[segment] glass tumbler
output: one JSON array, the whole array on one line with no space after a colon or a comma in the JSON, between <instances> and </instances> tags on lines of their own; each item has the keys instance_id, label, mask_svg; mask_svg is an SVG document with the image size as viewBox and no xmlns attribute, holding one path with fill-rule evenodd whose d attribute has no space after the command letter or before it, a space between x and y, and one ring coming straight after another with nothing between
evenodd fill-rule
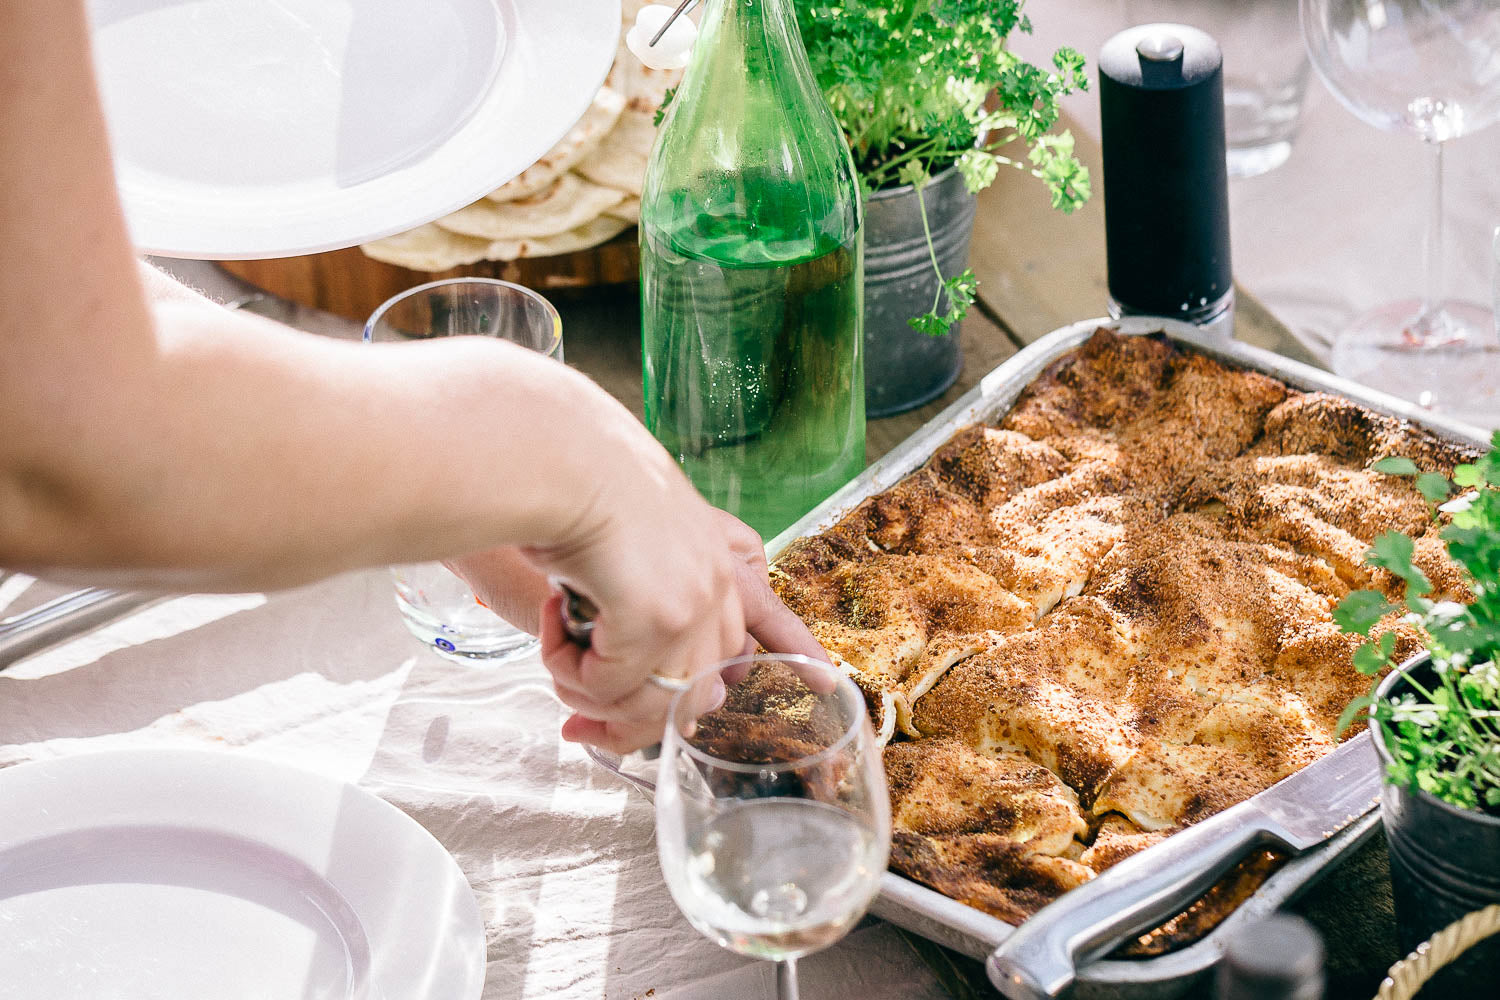
<instances>
[{"instance_id":1,"label":"glass tumbler","mask_svg":"<svg viewBox=\"0 0 1500 1000\"><path fill-rule=\"evenodd\" d=\"M1298 16L1298 0L1122 0L1126 20L1131 24L1166 22L1187 24L1210 34L1219 44L1223 54L1227 164L1230 177L1247 177L1264 173L1284 163L1290 155L1309 75L1309 63Z\"/></svg>"},{"instance_id":2,"label":"glass tumbler","mask_svg":"<svg viewBox=\"0 0 1500 1000\"><path fill-rule=\"evenodd\" d=\"M458 278L420 285L389 299L370 316L363 329L365 343L402 342L452 336L486 336L507 340L557 360L563 361L561 320L553 305L532 290L508 282L483 278ZM537 649L538 640L481 605L465 582L439 562L392 566L396 604L409 631L439 654L458 661L489 661L520 657Z\"/></svg>"}]
</instances>

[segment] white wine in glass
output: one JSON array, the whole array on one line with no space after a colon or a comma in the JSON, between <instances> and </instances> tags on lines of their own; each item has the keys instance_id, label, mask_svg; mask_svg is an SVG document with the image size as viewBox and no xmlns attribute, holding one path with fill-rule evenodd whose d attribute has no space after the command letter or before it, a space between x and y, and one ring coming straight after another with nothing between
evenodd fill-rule
<instances>
[{"instance_id":1,"label":"white wine in glass","mask_svg":"<svg viewBox=\"0 0 1500 1000\"><path fill-rule=\"evenodd\" d=\"M745 955L779 962L778 987L782 1000L797 998L795 959L836 942L861 918L877 891L890 851L890 814L883 767L861 692L848 677L826 664L800 656L759 655L736 658L711 668L727 677L725 705L697 721L693 737L680 735L693 727L684 698L675 701L663 741L656 792L657 838L662 868L674 901L693 926L722 946Z\"/></svg>"},{"instance_id":2,"label":"white wine in glass","mask_svg":"<svg viewBox=\"0 0 1500 1000\"><path fill-rule=\"evenodd\" d=\"M1433 163L1425 257L1424 299L1386 304L1366 314L1336 336L1331 360L1336 373L1471 421L1494 424L1500 415L1500 348L1491 311L1485 306L1446 299L1443 261L1442 156L1444 143L1500 122L1500 4L1494 0L1300 0L1303 28L1311 63L1337 99L1359 118L1381 129L1410 132L1431 146Z\"/></svg>"}]
</instances>

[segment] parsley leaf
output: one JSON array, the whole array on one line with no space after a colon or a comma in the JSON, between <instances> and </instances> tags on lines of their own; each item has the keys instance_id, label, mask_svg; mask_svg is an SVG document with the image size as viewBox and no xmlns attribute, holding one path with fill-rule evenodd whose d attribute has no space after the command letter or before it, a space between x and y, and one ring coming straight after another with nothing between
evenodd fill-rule
<instances>
[{"instance_id":1,"label":"parsley leaf","mask_svg":"<svg viewBox=\"0 0 1500 1000\"><path fill-rule=\"evenodd\" d=\"M1333 613L1333 619L1343 632L1354 634L1367 635L1372 627L1386 614L1397 607L1386 600L1384 595L1376 591L1361 590L1352 592L1341 601Z\"/></svg>"},{"instance_id":2,"label":"parsley leaf","mask_svg":"<svg viewBox=\"0 0 1500 1000\"><path fill-rule=\"evenodd\" d=\"M1003 165L1026 171L1042 183L1053 207L1066 213L1081 206L1092 194L1089 172L1077 159L1070 133L1051 133L1059 118L1062 97L1088 87L1084 58L1075 48L1058 48L1047 66L1033 65L1013 53L1011 34L1032 30L1020 0L799 0L795 5L800 32L819 87L852 150L863 191L873 192L903 184L925 185L930 178L956 165L968 192L977 193L995 182ZM933 307L910 324L927 335L940 336L964 316L978 286L972 274L944 277L933 258L939 284ZM1025 155L1007 145L1017 141L1026 147Z\"/></svg>"},{"instance_id":3,"label":"parsley leaf","mask_svg":"<svg viewBox=\"0 0 1500 1000\"><path fill-rule=\"evenodd\" d=\"M1426 472L1418 475L1414 484L1418 491L1430 502L1436 504L1445 501L1453 489L1453 484L1442 474L1434 472Z\"/></svg>"},{"instance_id":4,"label":"parsley leaf","mask_svg":"<svg viewBox=\"0 0 1500 1000\"><path fill-rule=\"evenodd\" d=\"M1374 688L1348 705L1337 723L1341 732L1366 710L1380 726L1393 759L1385 774L1389 782L1425 791L1453 805L1471 809L1486 808L1500 816L1500 435L1497 431L1490 451L1475 463L1456 467L1451 480L1437 472L1421 472L1411 460L1395 456L1383 458L1370 467L1385 474L1413 477L1413 485L1432 505L1433 516L1450 518L1439 534L1450 556L1466 573L1470 601L1465 605L1441 594L1428 597L1433 585L1415 563L1416 545L1409 536L1393 531L1377 536L1364 558L1369 565L1388 571L1403 582L1405 612L1400 619L1424 632L1433 670L1426 681L1407 677L1407 692L1392 700L1374 700ZM1341 631L1368 637L1379 621L1404 608L1390 594L1365 589L1347 594L1333 614ZM1398 634L1389 628L1353 651L1352 664L1359 672L1377 677L1392 665ZM1448 498L1456 488L1468 490L1453 501Z\"/></svg>"},{"instance_id":5,"label":"parsley leaf","mask_svg":"<svg viewBox=\"0 0 1500 1000\"><path fill-rule=\"evenodd\" d=\"M1390 475L1411 476L1417 475L1419 471L1417 465L1411 460L1403 457L1389 456L1376 461L1371 467L1374 471Z\"/></svg>"},{"instance_id":6,"label":"parsley leaf","mask_svg":"<svg viewBox=\"0 0 1500 1000\"><path fill-rule=\"evenodd\" d=\"M1397 531L1388 531L1375 538L1371 548L1365 555L1366 563L1385 569L1406 581L1410 590L1420 595L1431 590L1431 584L1421 570L1413 564L1414 542L1410 537Z\"/></svg>"}]
</instances>

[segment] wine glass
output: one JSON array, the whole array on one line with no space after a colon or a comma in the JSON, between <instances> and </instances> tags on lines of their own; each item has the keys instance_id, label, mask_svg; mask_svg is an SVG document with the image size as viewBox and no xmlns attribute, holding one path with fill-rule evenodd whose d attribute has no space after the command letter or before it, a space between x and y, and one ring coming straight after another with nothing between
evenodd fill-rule
<instances>
[{"instance_id":1,"label":"wine glass","mask_svg":"<svg viewBox=\"0 0 1500 1000\"><path fill-rule=\"evenodd\" d=\"M1301 0L1301 22L1312 64L1337 99L1358 117L1378 128L1413 132L1432 148L1432 175L1427 235L1424 299L1386 304L1362 316L1335 338L1331 361L1336 372L1435 409L1461 415L1487 409L1481 401L1494 398L1500 354L1490 310L1475 304L1444 299L1442 188L1442 155L1445 142L1490 126L1500 119L1500 5L1492 0Z\"/></svg>"},{"instance_id":2,"label":"wine glass","mask_svg":"<svg viewBox=\"0 0 1500 1000\"><path fill-rule=\"evenodd\" d=\"M836 942L863 915L877 891L890 851L890 813L883 766L861 691L848 676L824 663L797 655L741 655L711 668L726 677L724 706L693 722L690 703L679 694L672 705L663 741L656 792L657 840L661 864L672 898L693 926L722 946L745 955L779 961L777 979L780 1000L797 1000L795 959Z\"/></svg>"}]
</instances>

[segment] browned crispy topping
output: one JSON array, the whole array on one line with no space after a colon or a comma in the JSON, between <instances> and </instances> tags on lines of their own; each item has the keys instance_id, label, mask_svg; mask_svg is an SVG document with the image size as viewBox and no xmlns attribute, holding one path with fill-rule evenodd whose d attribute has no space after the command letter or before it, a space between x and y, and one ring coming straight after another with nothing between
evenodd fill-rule
<instances>
[{"instance_id":1,"label":"browned crispy topping","mask_svg":"<svg viewBox=\"0 0 1500 1000\"><path fill-rule=\"evenodd\" d=\"M1445 597L1466 599L1464 580L1444 552L1426 503L1407 480L1373 472L1369 464L1391 454L1446 472L1473 453L1336 397L1295 392L1268 376L1232 369L1156 337L1121 337L1103 329L1029 385L999 427L971 426L953 437L913 476L863 503L824 535L792 545L772 574L777 591L850 666L880 712L897 715L905 740L886 749L896 835L893 868L1012 922L1158 838L1254 794L1334 747L1338 713L1367 683L1349 666L1355 640L1338 632L1331 610L1352 588L1374 586L1395 595L1396 581L1363 565L1363 553L1381 531L1400 530L1418 537L1416 560ZM1188 940L1222 918L1273 866L1260 858L1162 932L1171 941ZM1420 637L1393 618L1399 650L1416 649Z\"/></svg>"}]
</instances>

